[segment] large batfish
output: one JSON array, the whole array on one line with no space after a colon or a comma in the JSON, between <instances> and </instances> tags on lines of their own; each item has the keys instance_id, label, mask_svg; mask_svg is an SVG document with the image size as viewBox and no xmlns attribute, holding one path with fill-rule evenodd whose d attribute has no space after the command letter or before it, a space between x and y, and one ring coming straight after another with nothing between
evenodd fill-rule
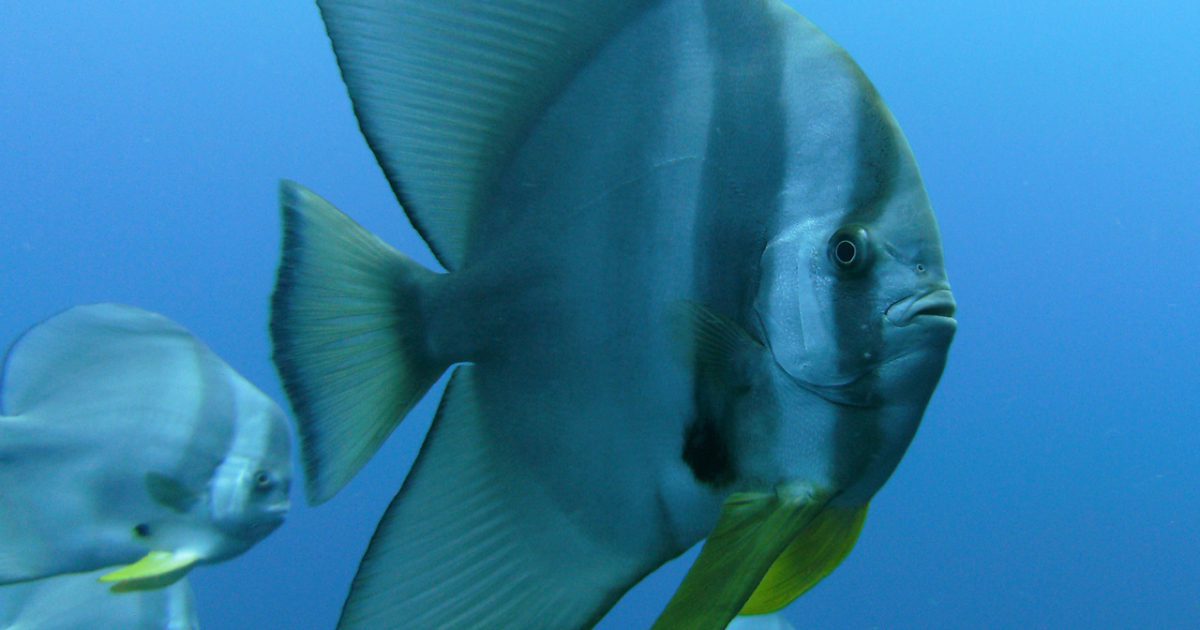
<instances>
[{"instance_id":1,"label":"large batfish","mask_svg":"<svg viewBox=\"0 0 1200 630\"><path fill-rule=\"evenodd\" d=\"M13 630L197 630L199 626L192 590L186 577L162 589L117 593L97 580L106 570L95 572L64 575L0 587L0 629Z\"/></svg>"},{"instance_id":2,"label":"large batfish","mask_svg":"<svg viewBox=\"0 0 1200 630\"><path fill-rule=\"evenodd\" d=\"M915 432L941 373L956 326L936 223L909 145L874 88L848 55L796 12L777 0L359 0L318 2L360 126L403 208L447 273L428 270L394 250L312 192L292 182L282 184L284 245L272 312L274 357L297 418L310 501L324 502L350 480L433 383L454 369L417 463L376 530L343 609L341 627L571 628L592 625L639 579L707 536L703 552L659 621L664 627L723 628L736 615L777 611L827 575L849 553L863 524L868 502L895 469Z\"/></svg>"},{"instance_id":3,"label":"large batfish","mask_svg":"<svg viewBox=\"0 0 1200 630\"><path fill-rule=\"evenodd\" d=\"M30 329L14 343L5 357L0 409L0 585L57 575L111 568L102 578L118 590L159 588L180 579L193 565L225 561L246 551L280 525L288 509L290 437L282 410L182 327L160 315L123 305L101 304L72 308Z\"/></svg>"}]
</instances>

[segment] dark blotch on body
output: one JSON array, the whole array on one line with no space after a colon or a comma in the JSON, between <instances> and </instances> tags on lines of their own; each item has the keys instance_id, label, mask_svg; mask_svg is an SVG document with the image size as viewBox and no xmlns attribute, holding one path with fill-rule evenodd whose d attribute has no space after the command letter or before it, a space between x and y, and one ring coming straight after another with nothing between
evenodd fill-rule
<instances>
[{"instance_id":1,"label":"dark blotch on body","mask_svg":"<svg viewBox=\"0 0 1200 630\"><path fill-rule=\"evenodd\" d=\"M721 434L715 421L705 418L699 418L686 428L684 438L683 459L699 482L716 487L722 487L732 482L734 475L732 456L728 443Z\"/></svg>"}]
</instances>

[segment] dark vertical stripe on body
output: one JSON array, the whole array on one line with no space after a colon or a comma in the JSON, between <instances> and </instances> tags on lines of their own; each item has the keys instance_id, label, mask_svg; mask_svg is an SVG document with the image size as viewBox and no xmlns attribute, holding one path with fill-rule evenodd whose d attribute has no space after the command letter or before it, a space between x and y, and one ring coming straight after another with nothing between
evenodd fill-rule
<instances>
[{"instance_id":1,"label":"dark vertical stripe on body","mask_svg":"<svg viewBox=\"0 0 1200 630\"><path fill-rule=\"evenodd\" d=\"M852 188L847 198L846 213L836 228L849 224L861 224L869 229L882 213L891 195L898 149L892 127L886 124L887 117L880 115L881 102L866 78L859 74L864 89L861 97L847 106L858 106L856 133L857 162L859 166ZM835 286L835 333L839 350L838 371L844 375L853 375L863 368L863 352L876 351L883 346L883 313L879 312L879 275L869 271L861 276L842 278ZM834 472L841 490L858 480L884 445L880 414L857 408L838 406L835 429ZM873 371L859 381L865 391L878 391L878 373ZM870 324L865 330L860 326L864 321Z\"/></svg>"},{"instance_id":2,"label":"dark vertical stripe on body","mask_svg":"<svg viewBox=\"0 0 1200 630\"><path fill-rule=\"evenodd\" d=\"M781 93L784 48L779 27L769 12L749 10L741 3L724 0L705 0L703 8L709 33L708 44L714 63L712 80L714 99L702 180L701 206L697 208L694 299L752 331L753 301L758 289L760 259L770 228L779 212L779 192L784 182L786 154L784 97ZM697 416L685 430L683 457L700 483L716 484L736 477L736 454L730 446L729 405L717 405L701 389L714 386L711 381L697 377L694 399Z\"/></svg>"}]
</instances>

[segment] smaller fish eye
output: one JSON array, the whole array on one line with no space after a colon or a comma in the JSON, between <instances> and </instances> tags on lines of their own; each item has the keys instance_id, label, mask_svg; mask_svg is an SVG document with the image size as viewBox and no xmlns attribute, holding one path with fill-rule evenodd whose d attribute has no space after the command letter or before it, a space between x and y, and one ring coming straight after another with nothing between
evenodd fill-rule
<instances>
[{"instance_id":1,"label":"smaller fish eye","mask_svg":"<svg viewBox=\"0 0 1200 630\"><path fill-rule=\"evenodd\" d=\"M267 490L274 486L274 479L270 472L263 470L256 472L254 479L256 487L261 490Z\"/></svg>"},{"instance_id":2,"label":"smaller fish eye","mask_svg":"<svg viewBox=\"0 0 1200 630\"><path fill-rule=\"evenodd\" d=\"M927 270L926 269L925 265L918 263L916 266L916 271L919 273L923 273Z\"/></svg>"},{"instance_id":3,"label":"smaller fish eye","mask_svg":"<svg viewBox=\"0 0 1200 630\"><path fill-rule=\"evenodd\" d=\"M141 523L136 525L133 529L134 535L139 538L145 538L149 536L151 531L150 526L145 523Z\"/></svg>"}]
</instances>

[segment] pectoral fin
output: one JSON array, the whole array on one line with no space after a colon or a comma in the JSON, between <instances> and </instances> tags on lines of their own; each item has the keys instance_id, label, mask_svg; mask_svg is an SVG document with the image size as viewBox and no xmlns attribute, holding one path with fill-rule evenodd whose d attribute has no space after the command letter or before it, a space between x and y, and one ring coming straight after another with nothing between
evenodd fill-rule
<instances>
[{"instance_id":1,"label":"pectoral fin","mask_svg":"<svg viewBox=\"0 0 1200 630\"><path fill-rule=\"evenodd\" d=\"M144 476L144 480L147 492L154 501L178 513L188 513L195 504L199 495L188 488L183 483L172 477L151 471Z\"/></svg>"},{"instance_id":2,"label":"pectoral fin","mask_svg":"<svg viewBox=\"0 0 1200 630\"><path fill-rule=\"evenodd\" d=\"M689 365L721 374L728 369L728 365L744 353L761 350L762 346L740 324L698 303L682 300L673 304L668 314L674 346L679 358Z\"/></svg>"},{"instance_id":3,"label":"pectoral fin","mask_svg":"<svg viewBox=\"0 0 1200 630\"><path fill-rule=\"evenodd\" d=\"M106 583L114 583L113 590L120 591L149 590L165 587L181 579L200 558L194 551L152 551L136 562L101 576L98 581Z\"/></svg>"},{"instance_id":4,"label":"pectoral fin","mask_svg":"<svg viewBox=\"0 0 1200 630\"><path fill-rule=\"evenodd\" d=\"M819 514L828 499L827 493L803 486L789 486L772 493L738 493L727 499L717 525L679 589L655 624L654 628L723 629L743 608L772 566L789 545Z\"/></svg>"},{"instance_id":5,"label":"pectoral fin","mask_svg":"<svg viewBox=\"0 0 1200 630\"><path fill-rule=\"evenodd\" d=\"M848 508L828 508L822 511L788 546L770 568L739 614L746 615L763 615L781 610L830 574L847 556L853 548L862 529L867 512L867 506L856 509Z\"/></svg>"}]
</instances>

